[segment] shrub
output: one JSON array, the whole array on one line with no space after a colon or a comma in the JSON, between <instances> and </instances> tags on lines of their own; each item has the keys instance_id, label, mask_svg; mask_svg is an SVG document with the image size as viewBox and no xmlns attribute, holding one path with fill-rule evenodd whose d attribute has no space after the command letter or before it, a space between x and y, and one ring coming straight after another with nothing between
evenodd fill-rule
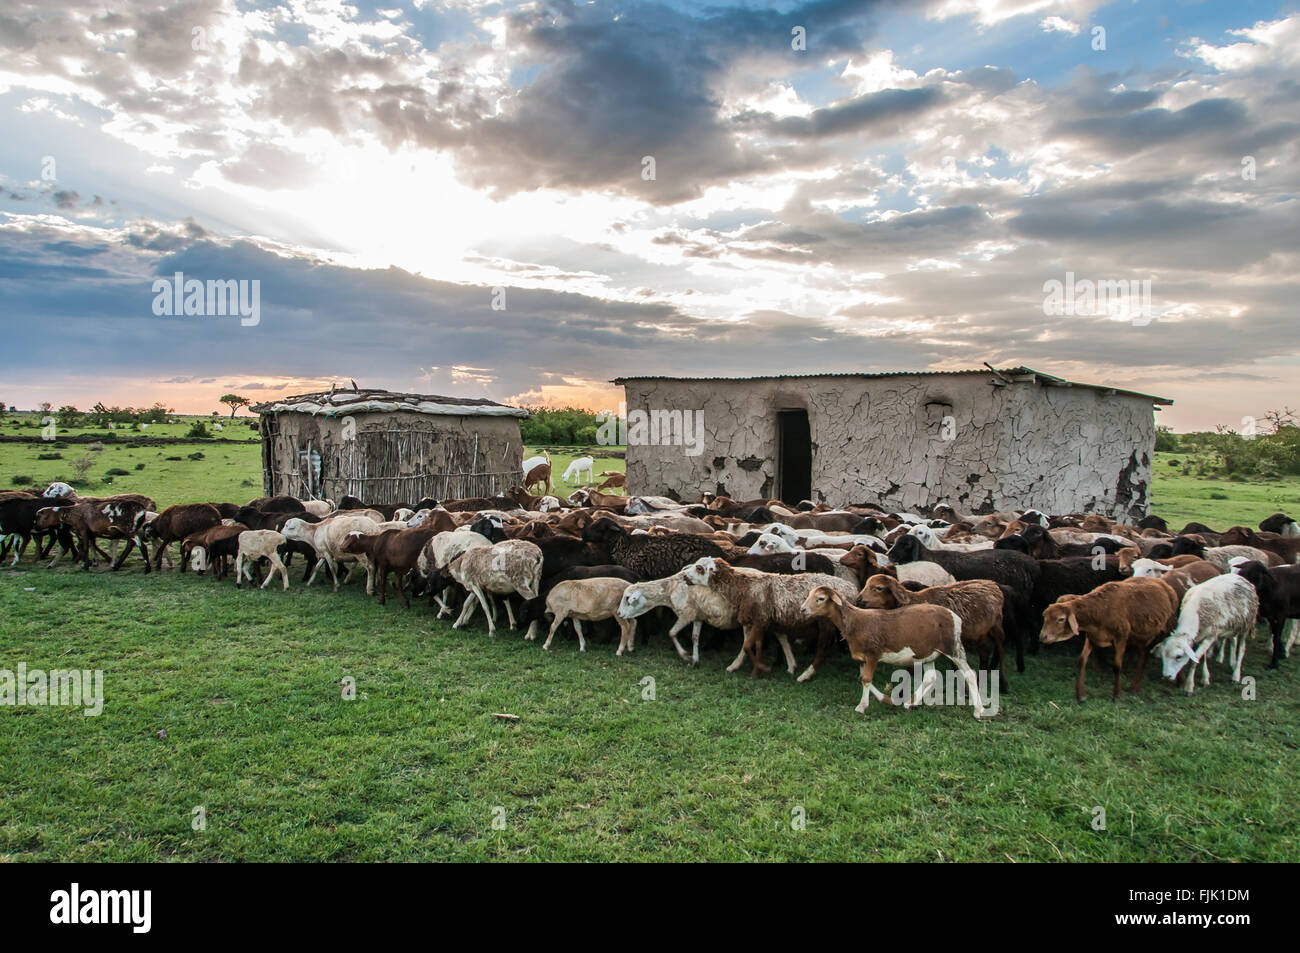
<instances>
[{"instance_id":1,"label":"shrub","mask_svg":"<svg viewBox=\"0 0 1300 953\"><path fill-rule=\"evenodd\" d=\"M106 449L103 443L98 441L87 446L87 450L94 452L101 452Z\"/></svg>"},{"instance_id":2,"label":"shrub","mask_svg":"<svg viewBox=\"0 0 1300 953\"><path fill-rule=\"evenodd\" d=\"M38 460L58 460L63 459L62 454L57 452L52 452L48 453L42 453L38 454Z\"/></svg>"},{"instance_id":3,"label":"shrub","mask_svg":"<svg viewBox=\"0 0 1300 953\"><path fill-rule=\"evenodd\" d=\"M204 453L200 451L196 451L188 454L188 458L195 461L204 459Z\"/></svg>"},{"instance_id":4,"label":"shrub","mask_svg":"<svg viewBox=\"0 0 1300 953\"><path fill-rule=\"evenodd\" d=\"M1229 500L1229 494L1219 491L1213 491L1209 494L1209 498L1213 500Z\"/></svg>"},{"instance_id":5,"label":"shrub","mask_svg":"<svg viewBox=\"0 0 1300 953\"><path fill-rule=\"evenodd\" d=\"M95 462L93 457L88 453L72 461L71 465L77 476L78 482L84 482L89 471Z\"/></svg>"},{"instance_id":6,"label":"shrub","mask_svg":"<svg viewBox=\"0 0 1300 953\"><path fill-rule=\"evenodd\" d=\"M145 463L141 462L136 464L134 470L139 471L143 470L147 467Z\"/></svg>"},{"instance_id":7,"label":"shrub","mask_svg":"<svg viewBox=\"0 0 1300 953\"><path fill-rule=\"evenodd\" d=\"M203 420L195 420L192 424L186 434L186 437L193 438L208 438L210 435L206 425Z\"/></svg>"},{"instance_id":8,"label":"shrub","mask_svg":"<svg viewBox=\"0 0 1300 953\"><path fill-rule=\"evenodd\" d=\"M106 471L106 475L110 477L117 476L122 476L129 475L129 471L118 467L114 467Z\"/></svg>"},{"instance_id":9,"label":"shrub","mask_svg":"<svg viewBox=\"0 0 1300 953\"><path fill-rule=\"evenodd\" d=\"M15 486L25 486L30 485L34 482L32 477L28 475L14 475L11 480L11 484Z\"/></svg>"},{"instance_id":10,"label":"shrub","mask_svg":"<svg viewBox=\"0 0 1300 953\"><path fill-rule=\"evenodd\" d=\"M167 461L181 461L183 458L180 456L168 456L164 458Z\"/></svg>"}]
</instances>

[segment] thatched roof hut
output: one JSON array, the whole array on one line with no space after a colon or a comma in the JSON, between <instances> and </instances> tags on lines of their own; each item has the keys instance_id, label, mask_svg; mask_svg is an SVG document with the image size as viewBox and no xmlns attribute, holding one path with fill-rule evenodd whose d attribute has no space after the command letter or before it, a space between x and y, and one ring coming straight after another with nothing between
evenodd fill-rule
<instances>
[{"instance_id":1,"label":"thatched roof hut","mask_svg":"<svg viewBox=\"0 0 1300 953\"><path fill-rule=\"evenodd\" d=\"M494 495L521 481L522 449L518 420L528 416L527 411L485 399L402 393L371 389L310 393L255 405L251 409L260 415L265 494L338 499L350 494L368 503L413 502L425 497L441 499Z\"/></svg>"}]
</instances>

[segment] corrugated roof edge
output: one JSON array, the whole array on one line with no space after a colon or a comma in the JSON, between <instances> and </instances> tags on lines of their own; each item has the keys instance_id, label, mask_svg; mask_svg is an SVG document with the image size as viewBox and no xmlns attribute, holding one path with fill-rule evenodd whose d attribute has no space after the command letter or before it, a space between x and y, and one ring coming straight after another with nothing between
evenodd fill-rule
<instances>
[{"instance_id":1,"label":"corrugated roof edge","mask_svg":"<svg viewBox=\"0 0 1300 953\"><path fill-rule=\"evenodd\" d=\"M524 418L530 416L529 411L481 398L469 398L394 392L368 388L355 390L339 390L298 395L252 405L249 409L258 414L273 412L294 412L330 416L352 413L404 411L444 416L510 416Z\"/></svg>"},{"instance_id":2,"label":"corrugated roof edge","mask_svg":"<svg viewBox=\"0 0 1300 953\"><path fill-rule=\"evenodd\" d=\"M1091 384L1067 380L1024 366L990 370L986 368L943 371L838 372L834 372L776 375L760 375L745 377L729 377L715 376L689 377L662 375L634 375L614 378L609 382L620 386L629 381L720 381L735 382L832 377L883 378L896 377L948 376L977 374L1015 376L1033 375L1049 386L1078 387L1148 400L1160 405L1170 406L1175 402L1171 399L1108 385Z\"/></svg>"}]
</instances>

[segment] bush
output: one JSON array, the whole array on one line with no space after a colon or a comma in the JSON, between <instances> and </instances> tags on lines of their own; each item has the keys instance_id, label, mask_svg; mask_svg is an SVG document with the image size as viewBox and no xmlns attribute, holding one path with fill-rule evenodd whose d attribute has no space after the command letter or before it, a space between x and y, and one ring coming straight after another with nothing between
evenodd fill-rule
<instances>
[{"instance_id":1,"label":"bush","mask_svg":"<svg viewBox=\"0 0 1300 953\"><path fill-rule=\"evenodd\" d=\"M106 448L102 442L97 442L92 444L88 445L87 450L94 452L103 452Z\"/></svg>"},{"instance_id":2,"label":"bush","mask_svg":"<svg viewBox=\"0 0 1300 953\"><path fill-rule=\"evenodd\" d=\"M164 458L167 461L182 461L183 458L180 456L168 456Z\"/></svg>"},{"instance_id":3,"label":"bush","mask_svg":"<svg viewBox=\"0 0 1300 953\"><path fill-rule=\"evenodd\" d=\"M142 462L136 464L134 468L137 471L141 471L146 468L146 464Z\"/></svg>"},{"instance_id":4,"label":"bush","mask_svg":"<svg viewBox=\"0 0 1300 953\"><path fill-rule=\"evenodd\" d=\"M196 420L190 427L186 434L187 438L208 438L210 434L204 421L200 420Z\"/></svg>"},{"instance_id":5,"label":"bush","mask_svg":"<svg viewBox=\"0 0 1300 953\"><path fill-rule=\"evenodd\" d=\"M1213 491L1209 494L1209 498L1213 500L1229 500L1229 494L1219 491Z\"/></svg>"},{"instance_id":6,"label":"bush","mask_svg":"<svg viewBox=\"0 0 1300 953\"><path fill-rule=\"evenodd\" d=\"M48 453L42 453L38 454L38 460L59 460L63 459L62 454L57 452L52 452Z\"/></svg>"},{"instance_id":7,"label":"bush","mask_svg":"<svg viewBox=\"0 0 1300 953\"><path fill-rule=\"evenodd\" d=\"M129 475L129 471L118 467L114 467L106 471L106 475L110 477L117 476L122 476Z\"/></svg>"},{"instance_id":8,"label":"bush","mask_svg":"<svg viewBox=\"0 0 1300 953\"><path fill-rule=\"evenodd\" d=\"M87 453L72 461L71 465L77 476L77 482L84 482L90 469L95 463L94 457Z\"/></svg>"},{"instance_id":9,"label":"bush","mask_svg":"<svg viewBox=\"0 0 1300 953\"><path fill-rule=\"evenodd\" d=\"M196 451L188 454L188 458L195 461L204 459L204 453L200 451Z\"/></svg>"},{"instance_id":10,"label":"bush","mask_svg":"<svg viewBox=\"0 0 1300 953\"><path fill-rule=\"evenodd\" d=\"M31 485L34 481L32 477L28 475L14 475L11 480L11 484L15 486L24 486Z\"/></svg>"}]
</instances>

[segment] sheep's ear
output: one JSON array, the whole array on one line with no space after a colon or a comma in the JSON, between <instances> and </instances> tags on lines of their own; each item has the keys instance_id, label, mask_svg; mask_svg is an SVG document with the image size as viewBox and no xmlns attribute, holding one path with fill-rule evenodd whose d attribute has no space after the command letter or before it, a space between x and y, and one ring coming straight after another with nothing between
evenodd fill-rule
<instances>
[{"instance_id":1,"label":"sheep's ear","mask_svg":"<svg viewBox=\"0 0 1300 953\"><path fill-rule=\"evenodd\" d=\"M1079 633L1079 629L1076 615L1072 610L1068 616L1068 624L1072 633L1077 636Z\"/></svg>"}]
</instances>

